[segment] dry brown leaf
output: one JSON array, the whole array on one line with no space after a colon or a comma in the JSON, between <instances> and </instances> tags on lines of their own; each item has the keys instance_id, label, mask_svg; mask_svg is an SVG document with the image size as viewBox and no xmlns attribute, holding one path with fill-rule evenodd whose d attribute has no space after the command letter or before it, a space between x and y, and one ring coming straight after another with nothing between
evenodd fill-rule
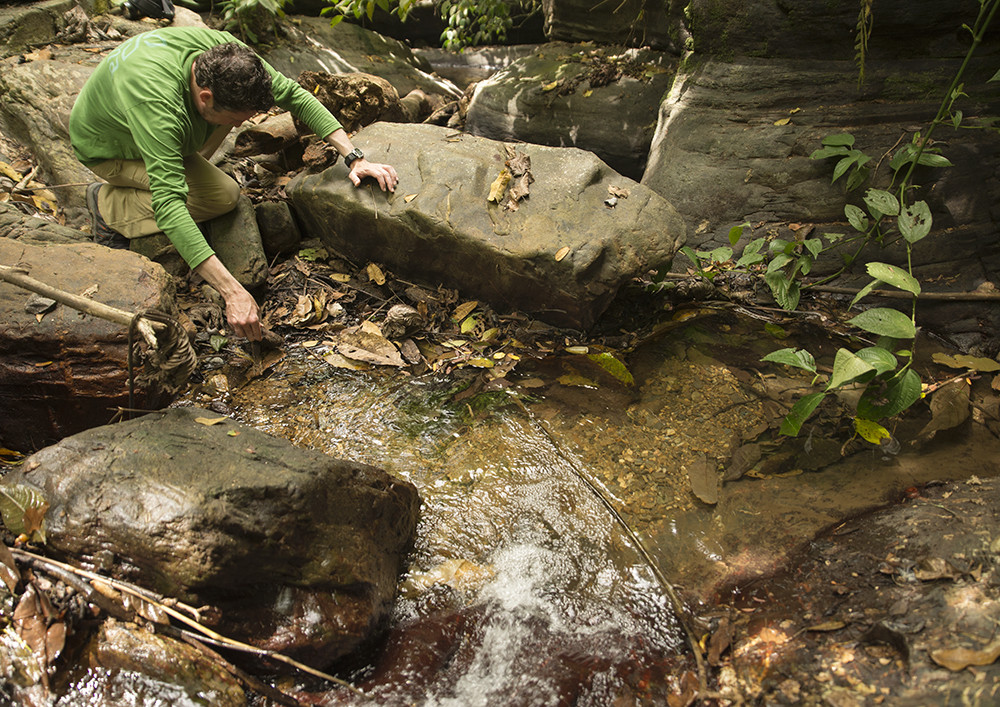
<instances>
[{"instance_id":1,"label":"dry brown leaf","mask_svg":"<svg viewBox=\"0 0 1000 707\"><path fill-rule=\"evenodd\" d=\"M555 260L558 262L562 260L569 254L571 249L568 246L564 246L557 251L555 255Z\"/></svg>"},{"instance_id":2,"label":"dry brown leaf","mask_svg":"<svg viewBox=\"0 0 1000 707\"><path fill-rule=\"evenodd\" d=\"M964 669L969 666L983 666L993 664L1000 656L1000 638L982 649L952 648L939 649L930 651L930 656L934 662L948 669L956 672Z\"/></svg>"},{"instance_id":3,"label":"dry brown leaf","mask_svg":"<svg viewBox=\"0 0 1000 707\"><path fill-rule=\"evenodd\" d=\"M410 194L404 196L404 201L405 203L409 203L419 195L417 194Z\"/></svg>"},{"instance_id":4,"label":"dry brown leaf","mask_svg":"<svg viewBox=\"0 0 1000 707\"><path fill-rule=\"evenodd\" d=\"M499 204L506 190L507 186L511 179L511 173L505 167L491 185L489 194L487 201Z\"/></svg>"},{"instance_id":5,"label":"dry brown leaf","mask_svg":"<svg viewBox=\"0 0 1000 707\"><path fill-rule=\"evenodd\" d=\"M14 593L21 580L20 574L13 556L6 544L0 542L0 577L11 593Z\"/></svg>"},{"instance_id":6,"label":"dry brown leaf","mask_svg":"<svg viewBox=\"0 0 1000 707\"><path fill-rule=\"evenodd\" d=\"M376 263L371 263L367 266L366 270L369 280L380 286L385 284L386 278L380 267Z\"/></svg>"},{"instance_id":7,"label":"dry brown leaf","mask_svg":"<svg viewBox=\"0 0 1000 707\"><path fill-rule=\"evenodd\" d=\"M702 455L688 466L688 473L692 492L703 502L710 505L717 504L719 497L719 477L714 463L706 455Z\"/></svg>"},{"instance_id":8,"label":"dry brown leaf","mask_svg":"<svg viewBox=\"0 0 1000 707\"><path fill-rule=\"evenodd\" d=\"M210 418L202 417L198 417L193 420L197 423L207 426L212 426L223 422L230 419L226 417Z\"/></svg>"},{"instance_id":9,"label":"dry brown leaf","mask_svg":"<svg viewBox=\"0 0 1000 707\"><path fill-rule=\"evenodd\" d=\"M457 306L453 313L452 318L457 321L462 321L478 307L478 301L467 301Z\"/></svg>"}]
</instances>

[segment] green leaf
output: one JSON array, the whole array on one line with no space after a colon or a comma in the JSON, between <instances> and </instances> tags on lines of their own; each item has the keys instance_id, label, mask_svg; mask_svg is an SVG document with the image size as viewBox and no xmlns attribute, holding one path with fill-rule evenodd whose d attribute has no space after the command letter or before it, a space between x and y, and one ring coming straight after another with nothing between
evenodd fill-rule
<instances>
[{"instance_id":1,"label":"green leaf","mask_svg":"<svg viewBox=\"0 0 1000 707\"><path fill-rule=\"evenodd\" d=\"M882 336L886 336L897 339L911 339L915 337L916 333L915 325L911 319L897 310L886 308L872 308L861 313L847 322L866 331Z\"/></svg>"},{"instance_id":2,"label":"green leaf","mask_svg":"<svg viewBox=\"0 0 1000 707\"><path fill-rule=\"evenodd\" d=\"M759 252L766 242L764 238L759 238L752 241L745 246L742 254L736 265L739 267L744 267L748 265L759 263L764 259L764 255Z\"/></svg>"},{"instance_id":3,"label":"green leaf","mask_svg":"<svg viewBox=\"0 0 1000 707\"><path fill-rule=\"evenodd\" d=\"M793 406L791 410L786 416L780 428L780 433L788 436L795 437L799 432L803 424L812 414L825 397L826 393L822 392L807 394L799 399Z\"/></svg>"},{"instance_id":4,"label":"green leaf","mask_svg":"<svg viewBox=\"0 0 1000 707\"><path fill-rule=\"evenodd\" d=\"M879 280L874 280L859 291L849 305L848 309L851 309L856 303L869 294L880 284L881 284Z\"/></svg>"},{"instance_id":5,"label":"green leaf","mask_svg":"<svg viewBox=\"0 0 1000 707\"><path fill-rule=\"evenodd\" d=\"M44 515L49 506L40 490L30 484L22 483L5 483L0 486L0 516L5 527L16 536L23 533L45 543L45 528Z\"/></svg>"},{"instance_id":6,"label":"green leaf","mask_svg":"<svg viewBox=\"0 0 1000 707\"><path fill-rule=\"evenodd\" d=\"M857 407L858 415L871 420L877 420L897 415L907 409L921 397L921 379L912 369L908 368L891 378L883 390L878 382L871 384L859 400Z\"/></svg>"},{"instance_id":7,"label":"green leaf","mask_svg":"<svg viewBox=\"0 0 1000 707\"><path fill-rule=\"evenodd\" d=\"M809 157L812 160L818 160L838 156L845 156L850 152L845 146L827 146L818 149L812 152Z\"/></svg>"},{"instance_id":8,"label":"green leaf","mask_svg":"<svg viewBox=\"0 0 1000 707\"><path fill-rule=\"evenodd\" d=\"M867 264L867 271L871 276L896 288L910 293L914 295L919 295L922 290L918 281L905 271L895 266L889 264L878 262L871 262Z\"/></svg>"},{"instance_id":9,"label":"green leaf","mask_svg":"<svg viewBox=\"0 0 1000 707\"><path fill-rule=\"evenodd\" d=\"M877 375L881 375L886 372L895 370L897 363L896 357L889 351L881 347L876 346L864 348L856 352L856 355L875 369Z\"/></svg>"},{"instance_id":10,"label":"green leaf","mask_svg":"<svg viewBox=\"0 0 1000 707\"><path fill-rule=\"evenodd\" d=\"M744 222L744 223L731 228L728 234L728 238L731 245L735 246L742 236L745 229L751 227L750 222Z\"/></svg>"},{"instance_id":11,"label":"green leaf","mask_svg":"<svg viewBox=\"0 0 1000 707\"><path fill-rule=\"evenodd\" d=\"M869 208L869 212L874 216L881 215L893 216L899 214L900 206L898 200L894 195L887 191L875 189L870 189L865 194L864 201Z\"/></svg>"},{"instance_id":12,"label":"green leaf","mask_svg":"<svg viewBox=\"0 0 1000 707\"><path fill-rule=\"evenodd\" d=\"M822 252L823 244L821 239L817 238L810 239L803 240L803 246L807 249L814 259L819 257L820 253Z\"/></svg>"},{"instance_id":13,"label":"green leaf","mask_svg":"<svg viewBox=\"0 0 1000 707\"><path fill-rule=\"evenodd\" d=\"M222 335L218 334L212 334L209 340L210 345L215 352L219 352L222 348L228 344L228 338Z\"/></svg>"},{"instance_id":14,"label":"green leaf","mask_svg":"<svg viewBox=\"0 0 1000 707\"><path fill-rule=\"evenodd\" d=\"M857 231L861 233L866 233L869 226L869 220L867 216L861 208L851 204L846 204L844 211L850 225Z\"/></svg>"},{"instance_id":15,"label":"green leaf","mask_svg":"<svg viewBox=\"0 0 1000 707\"><path fill-rule=\"evenodd\" d=\"M855 140L854 136L848 133L840 133L826 136L820 142L825 146L845 146L849 147L853 146Z\"/></svg>"},{"instance_id":16,"label":"green leaf","mask_svg":"<svg viewBox=\"0 0 1000 707\"><path fill-rule=\"evenodd\" d=\"M588 358L609 373L626 386L633 386L635 383L634 378L624 363L615 356L609 352L602 352L597 354L588 354Z\"/></svg>"},{"instance_id":17,"label":"green leaf","mask_svg":"<svg viewBox=\"0 0 1000 707\"><path fill-rule=\"evenodd\" d=\"M800 298L800 290L798 282L791 280L779 271L765 273L764 280L768 285L777 303L784 309L790 311L796 309Z\"/></svg>"},{"instance_id":18,"label":"green leaf","mask_svg":"<svg viewBox=\"0 0 1000 707\"><path fill-rule=\"evenodd\" d=\"M814 357L810 352L804 349L785 348L768 354L759 360L764 361L778 363L802 369L814 374L816 373L816 366Z\"/></svg>"},{"instance_id":19,"label":"green leaf","mask_svg":"<svg viewBox=\"0 0 1000 707\"><path fill-rule=\"evenodd\" d=\"M855 417L853 422L856 432L867 441L877 446L881 444L881 440L886 439L891 439L891 434L883 427L876 423L861 417Z\"/></svg>"},{"instance_id":20,"label":"green leaf","mask_svg":"<svg viewBox=\"0 0 1000 707\"><path fill-rule=\"evenodd\" d=\"M948 159L941 155L925 151L920 156L918 160L918 164L933 167L950 167L954 165Z\"/></svg>"},{"instance_id":21,"label":"green leaf","mask_svg":"<svg viewBox=\"0 0 1000 707\"><path fill-rule=\"evenodd\" d=\"M875 371L875 368L860 357L847 349L841 348L837 352L830 380L825 390L829 391L841 387Z\"/></svg>"},{"instance_id":22,"label":"green leaf","mask_svg":"<svg viewBox=\"0 0 1000 707\"><path fill-rule=\"evenodd\" d=\"M862 185L867 180L871 170L866 166L864 167L860 167L850 173L847 180L846 189L848 192L853 191Z\"/></svg>"},{"instance_id":23,"label":"green leaf","mask_svg":"<svg viewBox=\"0 0 1000 707\"><path fill-rule=\"evenodd\" d=\"M897 222L900 232L909 243L915 243L929 234L932 223L932 215L928 205L923 201L918 201L913 204L904 208L900 214Z\"/></svg>"},{"instance_id":24,"label":"green leaf","mask_svg":"<svg viewBox=\"0 0 1000 707\"><path fill-rule=\"evenodd\" d=\"M684 245L680 249L681 252L690 259L695 266L700 269L702 268L701 260L693 249L689 246Z\"/></svg>"},{"instance_id":25,"label":"green leaf","mask_svg":"<svg viewBox=\"0 0 1000 707\"><path fill-rule=\"evenodd\" d=\"M697 251L697 255L703 257L708 258L710 262L717 263L725 262L731 259L733 252L732 248L728 247L721 247L708 251Z\"/></svg>"},{"instance_id":26,"label":"green leaf","mask_svg":"<svg viewBox=\"0 0 1000 707\"><path fill-rule=\"evenodd\" d=\"M1000 70L999 70L986 82L991 82L1000 80Z\"/></svg>"}]
</instances>

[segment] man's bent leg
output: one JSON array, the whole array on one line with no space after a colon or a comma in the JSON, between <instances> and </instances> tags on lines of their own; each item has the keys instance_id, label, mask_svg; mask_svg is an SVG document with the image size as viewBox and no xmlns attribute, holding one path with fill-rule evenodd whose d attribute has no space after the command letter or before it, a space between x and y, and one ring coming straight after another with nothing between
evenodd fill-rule
<instances>
[{"instance_id":1,"label":"man's bent leg","mask_svg":"<svg viewBox=\"0 0 1000 707\"><path fill-rule=\"evenodd\" d=\"M91 168L93 172L104 179L108 184L101 188L98 197L98 207L101 215L108 226L129 238L144 236L160 232L153 213L148 175L142 160L109 160ZM239 197L239 187L233 179L196 153L184 159L185 176L188 186L187 208L196 222L208 220L229 212L234 208Z\"/></svg>"}]
</instances>

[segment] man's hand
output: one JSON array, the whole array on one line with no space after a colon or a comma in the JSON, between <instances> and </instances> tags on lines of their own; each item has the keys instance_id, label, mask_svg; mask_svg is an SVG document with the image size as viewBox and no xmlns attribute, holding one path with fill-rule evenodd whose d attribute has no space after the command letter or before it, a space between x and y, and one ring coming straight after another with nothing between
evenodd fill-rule
<instances>
[{"instance_id":1,"label":"man's hand","mask_svg":"<svg viewBox=\"0 0 1000 707\"><path fill-rule=\"evenodd\" d=\"M234 333L253 341L257 341L263 338L259 318L259 309L257 303L247 290L238 282L216 256L212 255L195 268L195 272L207 281L223 298L226 304L226 312L227 320Z\"/></svg>"},{"instance_id":2,"label":"man's hand","mask_svg":"<svg viewBox=\"0 0 1000 707\"><path fill-rule=\"evenodd\" d=\"M366 177L372 177L378 182L382 191L394 192L398 181L398 177L394 168L390 165L370 162L363 157L352 162L349 178L356 187L360 185L362 180Z\"/></svg>"}]
</instances>

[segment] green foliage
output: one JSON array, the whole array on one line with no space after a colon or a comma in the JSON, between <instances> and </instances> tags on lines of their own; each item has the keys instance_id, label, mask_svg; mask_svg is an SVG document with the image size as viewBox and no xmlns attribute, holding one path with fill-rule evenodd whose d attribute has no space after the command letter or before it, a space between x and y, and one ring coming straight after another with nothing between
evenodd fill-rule
<instances>
[{"instance_id":1,"label":"green foliage","mask_svg":"<svg viewBox=\"0 0 1000 707\"><path fill-rule=\"evenodd\" d=\"M860 9L856 27L855 54L855 59L858 69L858 85L860 86L864 83L866 62L868 54L868 44L872 30L874 18L872 10L874 0L860 0Z\"/></svg>"},{"instance_id":2,"label":"green foliage","mask_svg":"<svg viewBox=\"0 0 1000 707\"><path fill-rule=\"evenodd\" d=\"M0 516L6 529L16 535L26 534L30 540L45 543L46 533L44 517L49 505L39 489L27 483L7 483L0 486Z\"/></svg>"},{"instance_id":3,"label":"green foliage","mask_svg":"<svg viewBox=\"0 0 1000 707\"><path fill-rule=\"evenodd\" d=\"M796 402L784 421L780 432L794 437L827 395L846 387L862 387L853 426L859 435L876 445L892 437L877 421L900 414L922 397L921 377L912 369L912 350L917 331L915 312L921 286L910 269L875 261L866 265L871 281L855 295L850 309L879 287L889 286L912 296L909 316L895 309L872 307L854 316L848 323L878 338L876 344L855 352L843 347L838 350L825 389L804 396ZM974 37L965 61L954 78L925 134L917 131L910 142L896 149L889 162L892 176L889 190L867 188L859 204L845 204L844 215L854 233L849 239L860 244L854 255L846 258L850 263L869 244L882 244L889 235L901 237L907 251L907 263L912 262L912 248L932 231L933 219L928 203L913 199L913 174L917 166L936 168L953 166L931 139L934 129L946 123L957 129L962 125L963 113L955 108L955 102L965 95L960 78L1000 4L1000 0L979 0L980 12L973 27L964 26ZM778 303L788 310L796 307L803 287L799 280L810 272L812 262L826 250L819 238L793 242L775 238L767 244L771 257L763 276ZM871 157L855 147L855 138L847 132L827 136L810 156L813 160L834 160L832 183L844 177L848 194L869 181ZM864 76L864 67L872 24L872 0L861 0L856 47L860 81ZM784 348L761 359L805 370L818 377L814 358L808 351ZM748 266L759 262L763 245L755 240L745 247L742 262ZM825 234L830 243L843 243L841 234ZM1000 80L999 70L991 80Z\"/></svg>"},{"instance_id":4,"label":"green foliage","mask_svg":"<svg viewBox=\"0 0 1000 707\"><path fill-rule=\"evenodd\" d=\"M459 50L467 46L475 46L495 42L503 42L514 21L511 11L512 5L504 0L440 0L437 4L438 13L447 26L440 38L443 47L452 50ZM405 21L413 7L415 0L326 0L331 4L322 10L322 15L332 15L331 24L335 25L346 16L372 19L376 9L380 9ZM528 0L522 7L527 15L540 11L540 3L536 0Z\"/></svg>"},{"instance_id":5,"label":"green foliage","mask_svg":"<svg viewBox=\"0 0 1000 707\"><path fill-rule=\"evenodd\" d=\"M220 17L226 30L236 34L245 41L251 43L257 43L261 34L265 32L275 32L278 21L285 17L284 8L291 0L222 0L219 5Z\"/></svg>"}]
</instances>

